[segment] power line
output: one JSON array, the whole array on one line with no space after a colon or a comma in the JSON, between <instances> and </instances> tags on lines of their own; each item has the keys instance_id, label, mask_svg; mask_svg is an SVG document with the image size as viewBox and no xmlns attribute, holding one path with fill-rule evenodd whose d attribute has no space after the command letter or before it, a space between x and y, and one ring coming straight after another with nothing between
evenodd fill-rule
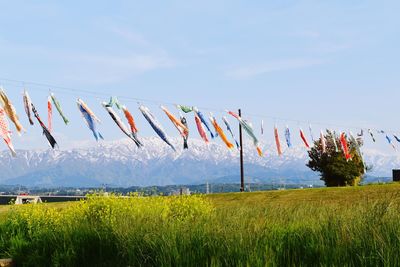
<instances>
[{"instance_id":1,"label":"power line","mask_svg":"<svg viewBox=\"0 0 400 267\"><path fill-rule=\"evenodd\" d=\"M26 87L24 86L30 85L48 88L46 89L39 89L43 91L46 90L50 90L55 92L64 93L82 93L87 95L94 96L110 97L110 94L106 93L101 93L93 91L73 88L54 85L45 83L41 83L28 81L24 81L5 78L0 78L0 82L11 82L11 84L18 84L22 87ZM153 100L122 95L114 95L119 99L128 101L137 102L142 102L151 103L159 105L163 104L168 105L176 105L177 103L168 102L164 101ZM224 112L224 110L219 110L214 108L204 107L199 107L199 108L212 111L219 112ZM57 88L59 90L53 90ZM36 90L37 88L33 89Z\"/></svg>"},{"instance_id":2,"label":"power line","mask_svg":"<svg viewBox=\"0 0 400 267\"><path fill-rule=\"evenodd\" d=\"M23 88L29 85L39 87L32 90L51 91L56 93L69 94L83 94L88 96L103 97L110 97L110 94L81 89L55 85L46 83L19 80L0 77L0 83L6 84L7 83L15 86L19 85ZM247 117L256 117L262 119L269 119L277 121L286 122L293 122L299 124L308 124L341 128L362 130L360 129L370 129L374 131L382 131L382 129L372 128L350 125L345 125L321 122L302 120L287 118L276 116L271 116L260 114L245 113ZM177 103L133 97L124 95L114 95L118 98L130 102L138 102L151 103L157 105L170 105L175 106ZM202 110L206 110L212 112L225 113L226 111L221 109L201 106L197 107ZM384 132L396 133L400 131L384 130Z\"/></svg>"}]
</instances>

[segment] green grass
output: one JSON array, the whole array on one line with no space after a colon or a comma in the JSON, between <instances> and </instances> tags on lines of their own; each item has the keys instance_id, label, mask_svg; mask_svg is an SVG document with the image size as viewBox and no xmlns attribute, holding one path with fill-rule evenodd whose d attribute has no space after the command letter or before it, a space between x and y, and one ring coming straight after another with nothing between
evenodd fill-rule
<instances>
[{"instance_id":1,"label":"green grass","mask_svg":"<svg viewBox=\"0 0 400 267\"><path fill-rule=\"evenodd\" d=\"M87 202L53 204L19 207L0 207L0 254L4 257L13 257L20 266L400 266L400 184L348 188L316 189L210 195L206 197L167 197L145 198L91 197Z\"/></svg>"}]
</instances>

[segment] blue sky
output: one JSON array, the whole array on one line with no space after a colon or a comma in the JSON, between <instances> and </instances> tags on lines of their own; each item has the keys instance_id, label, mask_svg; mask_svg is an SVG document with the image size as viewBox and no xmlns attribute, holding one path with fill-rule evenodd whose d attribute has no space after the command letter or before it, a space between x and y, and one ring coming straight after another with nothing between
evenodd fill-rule
<instances>
[{"instance_id":1,"label":"blue sky","mask_svg":"<svg viewBox=\"0 0 400 267\"><path fill-rule=\"evenodd\" d=\"M307 122L322 122L322 125L314 125L315 131L333 124L380 128L400 132L397 120L398 102L400 98L399 51L400 32L398 13L400 1L199 1L1 1L0 32L0 82L15 103L24 124L30 130L22 138L15 137L15 145L20 148L47 147L38 128L30 128L24 115L21 98L22 84L7 81L3 78L38 82L114 95L121 95L172 103L182 103L220 110L242 108L245 114L265 114L266 129L272 131L273 124L307 128ZM99 105L103 97L95 97L75 92L64 93L60 90L53 88L72 122L69 127L64 127L60 119L55 116L55 129L60 144L91 139L76 108L74 100L81 96L106 121L100 128L108 139L123 138ZM27 84L27 90L45 118L46 95L49 88ZM151 130L138 113L136 100L125 101L138 119L143 136L152 134ZM145 103L158 115L172 137L176 134L155 103ZM257 126L262 118L247 116ZM303 123L273 119L273 117L299 120ZM198 135L193 128L193 137Z\"/></svg>"}]
</instances>

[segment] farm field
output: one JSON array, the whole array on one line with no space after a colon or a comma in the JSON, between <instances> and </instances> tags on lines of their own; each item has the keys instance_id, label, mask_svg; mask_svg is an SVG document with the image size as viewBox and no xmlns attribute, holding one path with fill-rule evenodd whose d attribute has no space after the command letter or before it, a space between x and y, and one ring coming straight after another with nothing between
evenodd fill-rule
<instances>
[{"instance_id":1,"label":"farm field","mask_svg":"<svg viewBox=\"0 0 400 267\"><path fill-rule=\"evenodd\" d=\"M246 193L219 194L204 196L176 197L154 197L142 198L134 195L130 198L92 196L85 202L49 204L16 207L6 206L0 207L0 253L3 258L13 257L19 266L400 266L400 184L346 188L312 189Z\"/></svg>"}]
</instances>

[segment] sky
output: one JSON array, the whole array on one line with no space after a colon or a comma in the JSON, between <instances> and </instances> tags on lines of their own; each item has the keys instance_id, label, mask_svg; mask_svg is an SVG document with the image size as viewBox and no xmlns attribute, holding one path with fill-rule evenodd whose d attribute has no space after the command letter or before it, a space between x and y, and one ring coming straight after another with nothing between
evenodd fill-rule
<instances>
[{"instance_id":1,"label":"sky","mask_svg":"<svg viewBox=\"0 0 400 267\"><path fill-rule=\"evenodd\" d=\"M400 34L399 1L217 1L41 1L1 1L0 32L0 82L15 104L24 126L29 130L21 137L13 137L16 148L46 148L47 144L38 127L29 127L23 110L21 92L25 86L42 117L46 118L46 100L50 88L57 96L72 124L64 126L60 118L54 115L55 134L61 147L67 147L93 138L81 119L75 103L77 97L84 99L103 120L100 130L108 140L124 138L99 104L111 95L130 97L122 100L132 111L143 136L155 135L138 110L138 98L152 101L141 101L154 112L171 136L178 136L158 107L160 103L177 103L204 107L207 114L211 109L218 119L224 110L241 108L245 118L249 119L257 130L263 116L266 130L271 133L265 137L265 142L271 141L274 123L282 129L285 125L307 128L311 122L316 136L320 129L331 128L356 131L358 127L385 129L391 132L400 132L397 115L400 96L399 53ZM53 86L41 86L9 80L40 83ZM376 148L389 151L383 140ZM78 90L94 91L100 95L86 94ZM192 128L192 136L197 138L198 134ZM176 113L173 105L165 105ZM64 90L59 87L77 89Z\"/></svg>"}]
</instances>

